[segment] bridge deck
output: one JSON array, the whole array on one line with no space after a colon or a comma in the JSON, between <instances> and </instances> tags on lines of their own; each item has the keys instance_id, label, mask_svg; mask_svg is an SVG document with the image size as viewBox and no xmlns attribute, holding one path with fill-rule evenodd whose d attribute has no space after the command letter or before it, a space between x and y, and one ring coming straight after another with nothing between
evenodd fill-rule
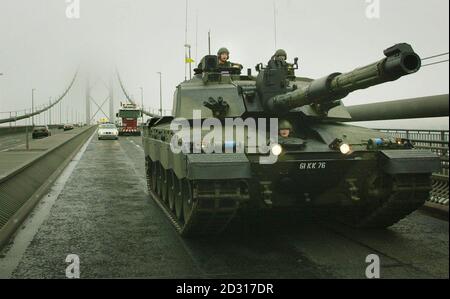
<instances>
[{"instance_id":1,"label":"bridge deck","mask_svg":"<svg viewBox=\"0 0 450 299\"><path fill-rule=\"evenodd\" d=\"M366 255L376 253L381 257L381 277L386 278L449 278L448 222L427 216L419 211L385 231L357 231L344 226L316 221L312 219L274 219L248 230L233 227L223 237L192 241L181 239L146 192L142 145L139 137L128 137L115 141L98 141L94 138L85 149L67 169L16 237L11 245L0 252L0 277L9 276L17 278L64 278L67 265L65 261L67 254L77 254L80 258L82 278L109 277L202 278L365 278Z\"/></svg>"}]
</instances>

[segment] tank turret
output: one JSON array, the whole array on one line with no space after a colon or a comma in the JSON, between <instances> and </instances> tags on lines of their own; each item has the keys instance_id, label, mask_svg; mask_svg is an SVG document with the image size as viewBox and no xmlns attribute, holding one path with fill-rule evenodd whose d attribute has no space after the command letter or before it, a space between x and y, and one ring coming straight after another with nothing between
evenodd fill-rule
<instances>
[{"instance_id":1,"label":"tank turret","mask_svg":"<svg viewBox=\"0 0 450 299\"><path fill-rule=\"evenodd\" d=\"M344 98L350 93L354 91L396 80L404 76L417 72L421 66L421 60L409 44L401 43L393 46L383 51L386 57L376 62L347 73L334 73L320 79L314 80L303 86L299 87L288 83L290 65L283 61L279 61L271 60L266 68L260 70L257 80L257 91L260 98L266 111L278 113L285 113L295 108L311 105L320 113L325 113L333 107L340 105L340 100Z\"/></svg>"}]
</instances>

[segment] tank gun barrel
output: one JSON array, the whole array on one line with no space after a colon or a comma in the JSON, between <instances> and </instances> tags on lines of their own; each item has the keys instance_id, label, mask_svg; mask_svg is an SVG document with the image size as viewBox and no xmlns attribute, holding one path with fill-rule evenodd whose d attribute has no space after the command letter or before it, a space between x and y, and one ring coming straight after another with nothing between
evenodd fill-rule
<instances>
[{"instance_id":1,"label":"tank gun barrel","mask_svg":"<svg viewBox=\"0 0 450 299\"><path fill-rule=\"evenodd\" d=\"M328 107L333 107L333 103L344 98L350 93L354 91L396 80L403 76L415 73L421 68L421 58L417 55L409 44L404 43L397 44L385 50L384 54L386 57L376 62L363 67L358 68L348 73L334 73L320 79L314 80L305 88L300 88L293 91L270 98L266 104L269 109L279 112L285 111L289 111L295 108L313 104L324 110Z\"/></svg>"}]
</instances>

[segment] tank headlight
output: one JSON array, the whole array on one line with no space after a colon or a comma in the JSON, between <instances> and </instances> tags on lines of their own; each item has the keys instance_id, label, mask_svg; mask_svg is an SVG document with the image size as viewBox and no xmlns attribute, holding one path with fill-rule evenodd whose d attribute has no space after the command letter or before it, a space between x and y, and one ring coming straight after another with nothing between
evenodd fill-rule
<instances>
[{"instance_id":1,"label":"tank headlight","mask_svg":"<svg viewBox=\"0 0 450 299\"><path fill-rule=\"evenodd\" d=\"M279 144L275 144L273 145L272 145L271 149L271 153L276 156L282 155L281 154L283 150L282 146Z\"/></svg>"},{"instance_id":2,"label":"tank headlight","mask_svg":"<svg viewBox=\"0 0 450 299\"><path fill-rule=\"evenodd\" d=\"M351 152L351 148L349 144L344 143L342 144L341 144L339 148L341 153L345 155L349 154Z\"/></svg>"}]
</instances>

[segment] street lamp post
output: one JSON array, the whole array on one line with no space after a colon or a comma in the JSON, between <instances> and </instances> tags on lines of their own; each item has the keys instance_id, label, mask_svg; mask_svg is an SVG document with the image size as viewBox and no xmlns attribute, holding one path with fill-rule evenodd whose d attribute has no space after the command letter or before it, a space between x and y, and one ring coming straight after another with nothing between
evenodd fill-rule
<instances>
[{"instance_id":1,"label":"street lamp post","mask_svg":"<svg viewBox=\"0 0 450 299\"><path fill-rule=\"evenodd\" d=\"M160 80L160 107L159 112L160 110L160 116L164 115L163 114L162 105L162 72L156 72L159 74Z\"/></svg>"},{"instance_id":2,"label":"street lamp post","mask_svg":"<svg viewBox=\"0 0 450 299\"><path fill-rule=\"evenodd\" d=\"M48 109L49 117L49 125L52 125L52 121L51 108L50 106L52 105L52 101L50 96L49 101L49 111Z\"/></svg>"},{"instance_id":3,"label":"street lamp post","mask_svg":"<svg viewBox=\"0 0 450 299\"><path fill-rule=\"evenodd\" d=\"M34 96L35 90L33 87L32 92L32 109L31 107L32 115L32 126L33 128L35 124L34 121Z\"/></svg>"},{"instance_id":4,"label":"street lamp post","mask_svg":"<svg viewBox=\"0 0 450 299\"><path fill-rule=\"evenodd\" d=\"M0 72L0 76L3 76L5 74L1 73ZM11 127L11 122L10 125Z\"/></svg>"},{"instance_id":5,"label":"street lamp post","mask_svg":"<svg viewBox=\"0 0 450 299\"><path fill-rule=\"evenodd\" d=\"M61 126L63 124L62 117L62 102L59 102L59 122Z\"/></svg>"}]
</instances>

